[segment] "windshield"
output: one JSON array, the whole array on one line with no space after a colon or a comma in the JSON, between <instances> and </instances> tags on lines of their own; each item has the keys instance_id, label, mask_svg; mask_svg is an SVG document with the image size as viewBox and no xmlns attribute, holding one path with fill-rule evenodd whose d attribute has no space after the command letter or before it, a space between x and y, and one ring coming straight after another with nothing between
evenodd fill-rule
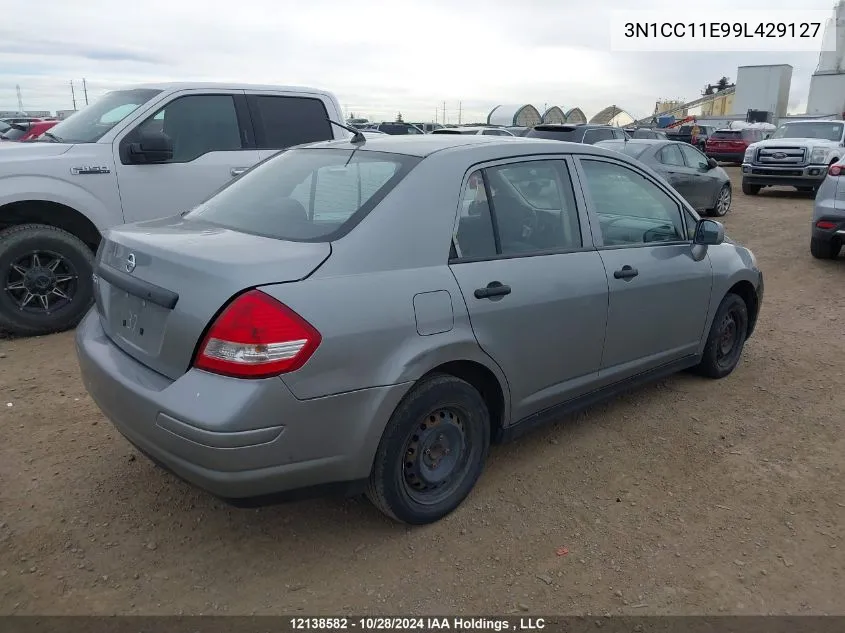
<instances>
[{"instance_id":1,"label":"windshield","mask_svg":"<svg viewBox=\"0 0 845 633\"><path fill-rule=\"evenodd\" d=\"M771 138L775 139L782 138L810 138L823 139L837 142L841 141L843 132L843 124L839 122L829 122L820 121L816 122L798 122L786 123L781 126L772 134Z\"/></svg>"},{"instance_id":2,"label":"windshield","mask_svg":"<svg viewBox=\"0 0 845 633\"><path fill-rule=\"evenodd\" d=\"M187 214L184 218L202 220L238 231L291 241L331 241L348 232L379 203L418 162L420 158L396 154L354 150L297 149L281 153L248 172Z\"/></svg>"},{"instance_id":3,"label":"windshield","mask_svg":"<svg viewBox=\"0 0 845 633\"><path fill-rule=\"evenodd\" d=\"M710 136L714 140L742 140L743 136L741 130L734 131L719 131L715 132Z\"/></svg>"},{"instance_id":4,"label":"windshield","mask_svg":"<svg viewBox=\"0 0 845 633\"><path fill-rule=\"evenodd\" d=\"M1 134L11 129L11 125L5 122L1 121L0 122L0 134Z\"/></svg>"},{"instance_id":5,"label":"windshield","mask_svg":"<svg viewBox=\"0 0 845 633\"><path fill-rule=\"evenodd\" d=\"M29 131L28 128L20 124L19 127L12 127L4 132L0 133L0 137L4 140L11 141L15 141L20 139L27 135Z\"/></svg>"},{"instance_id":6,"label":"windshield","mask_svg":"<svg viewBox=\"0 0 845 633\"><path fill-rule=\"evenodd\" d=\"M134 89L110 92L97 101L59 123L50 130L52 136L56 137L60 142L73 143L92 143L97 141L109 131L139 107L162 91L152 89Z\"/></svg>"}]
</instances>

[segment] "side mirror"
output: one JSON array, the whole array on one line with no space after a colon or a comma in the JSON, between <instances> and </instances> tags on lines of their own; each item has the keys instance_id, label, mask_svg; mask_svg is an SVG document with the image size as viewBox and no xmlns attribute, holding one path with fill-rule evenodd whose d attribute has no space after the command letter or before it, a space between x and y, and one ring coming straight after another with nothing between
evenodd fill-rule
<instances>
[{"instance_id":1,"label":"side mirror","mask_svg":"<svg viewBox=\"0 0 845 633\"><path fill-rule=\"evenodd\" d=\"M693 243L700 245L718 245L723 243L725 237L724 226L719 222L709 219L702 219L697 223Z\"/></svg>"},{"instance_id":2,"label":"side mirror","mask_svg":"<svg viewBox=\"0 0 845 633\"><path fill-rule=\"evenodd\" d=\"M770 139L771 135L772 134L765 134L763 138L763 140L767 140Z\"/></svg>"},{"instance_id":3,"label":"side mirror","mask_svg":"<svg viewBox=\"0 0 845 633\"><path fill-rule=\"evenodd\" d=\"M171 160L173 156L173 145L172 141L168 135L161 131L146 131L141 133L139 142L130 144L129 149L130 156L133 162L137 163L148 164L165 163Z\"/></svg>"},{"instance_id":4,"label":"side mirror","mask_svg":"<svg viewBox=\"0 0 845 633\"><path fill-rule=\"evenodd\" d=\"M712 169L717 168L718 164L716 160L712 158L708 158L707 165L708 165L708 169Z\"/></svg>"}]
</instances>

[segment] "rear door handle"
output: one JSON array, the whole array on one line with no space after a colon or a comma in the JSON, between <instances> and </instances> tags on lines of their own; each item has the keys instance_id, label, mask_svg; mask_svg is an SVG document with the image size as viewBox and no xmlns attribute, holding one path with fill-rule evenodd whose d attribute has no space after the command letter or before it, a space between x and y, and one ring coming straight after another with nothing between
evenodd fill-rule
<instances>
[{"instance_id":1,"label":"rear door handle","mask_svg":"<svg viewBox=\"0 0 845 633\"><path fill-rule=\"evenodd\" d=\"M478 299L501 297L511 293L511 287L500 282L495 281L488 284L486 287L477 289L474 292L474 296Z\"/></svg>"},{"instance_id":2,"label":"rear door handle","mask_svg":"<svg viewBox=\"0 0 845 633\"><path fill-rule=\"evenodd\" d=\"M232 177L236 177L242 174L248 170L248 167L234 167L236 168L231 168L230 173Z\"/></svg>"},{"instance_id":3,"label":"rear door handle","mask_svg":"<svg viewBox=\"0 0 845 633\"><path fill-rule=\"evenodd\" d=\"M614 277L617 279L623 279L628 280L633 278L638 275L638 270L628 265L624 265L621 269L614 272Z\"/></svg>"}]
</instances>

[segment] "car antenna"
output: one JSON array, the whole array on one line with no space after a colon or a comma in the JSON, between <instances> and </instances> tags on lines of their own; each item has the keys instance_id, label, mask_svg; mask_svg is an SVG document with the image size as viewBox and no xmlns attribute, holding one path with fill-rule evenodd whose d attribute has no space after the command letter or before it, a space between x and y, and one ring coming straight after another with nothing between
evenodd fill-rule
<instances>
[{"instance_id":1,"label":"car antenna","mask_svg":"<svg viewBox=\"0 0 845 633\"><path fill-rule=\"evenodd\" d=\"M325 119L332 124L353 133L353 138L349 141L354 144L362 143L366 143L366 136L359 130L350 126L345 125L337 122L329 118Z\"/></svg>"}]
</instances>

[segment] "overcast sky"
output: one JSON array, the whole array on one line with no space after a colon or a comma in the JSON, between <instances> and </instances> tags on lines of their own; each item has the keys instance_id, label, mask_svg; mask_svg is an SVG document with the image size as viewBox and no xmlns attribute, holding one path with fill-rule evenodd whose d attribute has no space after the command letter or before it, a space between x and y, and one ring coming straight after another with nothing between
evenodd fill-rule
<instances>
[{"instance_id":1,"label":"overcast sky","mask_svg":"<svg viewBox=\"0 0 845 633\"><path fill-rule=\"evenodd\" d=\"M406 120L432 120L445 101L449 123L457 121L458 102L462 101L463 121L481 121L496 104L527 103L583 108L588 117L612 103L639 117L652 113L656 98L696 99L704 86L724 75L734 79L738 65L787 63L794 66L789 110L803 112L811 75L819 59L816 53L627 53L610 51L609 10L632 8L626 0L424 0L386 3L369 0L246 0L222 2L190 0L80 0L76 2L39 0L38 5L5 13L0 26L0 110L17 109L16 85L20 84L25 110L52 110L72 108L70 81L75 80L77 104L83 106L82 77L87 79L89 100L115 87L136 82L210 80L314 86L335 91L347 114L392 120L400 110ZM772 9L796 9L794 0L707 0L707 15L722 7L727 20L732 7L761 10L761 19ZM696 4L653 1L637 8L665 8L666 20L695 21ZM800 0L802 8L832 10L833 0Z\"/></svg>"}]
</instances>

